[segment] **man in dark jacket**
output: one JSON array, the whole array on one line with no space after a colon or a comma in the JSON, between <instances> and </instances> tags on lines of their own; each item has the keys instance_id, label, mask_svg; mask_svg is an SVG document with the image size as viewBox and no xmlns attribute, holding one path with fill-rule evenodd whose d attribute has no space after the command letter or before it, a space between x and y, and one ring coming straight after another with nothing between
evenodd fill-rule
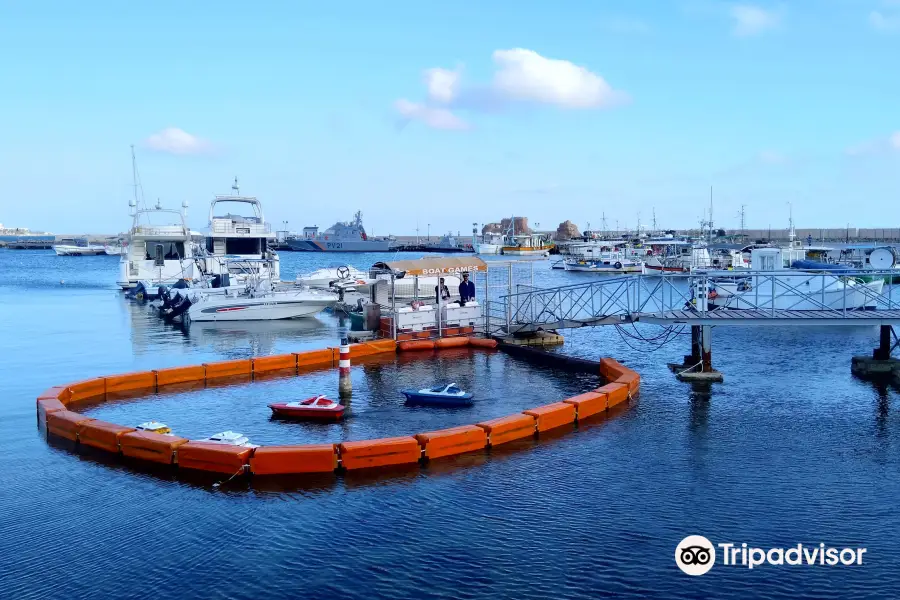
<instances>
[{"instance_id":1,"label":"man in dark jacket","mask_svg":"<svg viewBox=\"0 0 900 600\"><path fill-rule=\"evenodd\" d=\"M475 299L475 284L469 280L469 273L465 271L462 275L462 281L459 287L460 303L464 304Z\"/></svg>"}]
</instances>

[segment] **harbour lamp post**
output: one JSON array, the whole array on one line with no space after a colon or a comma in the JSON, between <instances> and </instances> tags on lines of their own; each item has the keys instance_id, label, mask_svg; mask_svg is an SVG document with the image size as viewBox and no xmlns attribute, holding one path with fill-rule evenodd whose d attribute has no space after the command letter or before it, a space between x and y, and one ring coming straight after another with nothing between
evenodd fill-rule
<instances>
[{"instance_id":1,"label":"harbour lamp post","mask_svg":"<svg viewBox=\"0 0 900 600\"><path fill-rule=\"evenodd\" d=\"M430 223L428 223L427 226L427 238L430 243Z\"/></svg>"}]
</instances>

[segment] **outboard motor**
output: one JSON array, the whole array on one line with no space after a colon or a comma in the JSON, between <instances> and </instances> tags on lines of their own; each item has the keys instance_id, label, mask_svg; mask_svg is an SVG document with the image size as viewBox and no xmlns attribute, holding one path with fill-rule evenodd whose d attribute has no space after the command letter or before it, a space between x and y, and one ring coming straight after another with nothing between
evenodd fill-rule
<instances>
[{"instance_id":1,"label":"outboard motor","mask_svg":"<svg viewBox=\"0 0 900 600\"><path fill-rule=\"evenodd\" d=\"M191 307L192 303L187 294L179 294L176 298L175 302L169 311L163 317L168 321L170 321L186 312Z\"/></svg>"},{"instance_id":2,"label":"outboard motor","mask_svg":"<svg viewBox=\"0 0 900 600\"><path fill-rule=\"evenodd\" d=\"M189 284L188 284L187 280L186 280L182 278L177 281L172 287L175 289L185 289L189 288Z\"/></svg>"},{"instance_id":3,"label":"outboard motor","mask_svg":"<svg viewBox=\"0 0 900 600\"><path fill-rule=\"evenodd\" d=\"M143 281L139 281L135 287L130 293L130 297L139 302L143 302L147 300L149 295Z\"/></svg>"}]
</instances>

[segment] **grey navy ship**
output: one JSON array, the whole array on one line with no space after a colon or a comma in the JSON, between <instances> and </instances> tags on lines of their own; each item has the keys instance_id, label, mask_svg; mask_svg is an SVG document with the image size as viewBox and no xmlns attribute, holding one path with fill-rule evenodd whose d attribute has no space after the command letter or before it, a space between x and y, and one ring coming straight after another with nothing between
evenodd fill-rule
<instances>
[{"instance_id":1,"label":"grey navy ship","mask_svg":"<svg viewBox=\"0 0 900 600\"><path fill-rule=\"evenodd\" d=\"M389 252L390 241L381 239L369 239L362 224L362 213L357 211L352 222L339 222L323 232L319 232L317 227L305 227L302 236L290 238L285 242L292 250L299 251L328 252Z\"/></svg>"}]
</instances>

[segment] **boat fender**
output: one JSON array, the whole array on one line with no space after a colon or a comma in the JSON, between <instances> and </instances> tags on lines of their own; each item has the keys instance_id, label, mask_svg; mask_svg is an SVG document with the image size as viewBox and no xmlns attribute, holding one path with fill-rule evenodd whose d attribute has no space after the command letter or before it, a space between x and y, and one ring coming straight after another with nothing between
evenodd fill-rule
<instances>
[{"instance_id":1,"label":"boat fender","mask_svg":"<svg viewBox=\"0 0 900 600\"><path fill-rule=\"evenodd\" d=\"M622 269L622 263L617 261L614 265L614 268L617 269Z\"/></svg>"}]
</instances>

